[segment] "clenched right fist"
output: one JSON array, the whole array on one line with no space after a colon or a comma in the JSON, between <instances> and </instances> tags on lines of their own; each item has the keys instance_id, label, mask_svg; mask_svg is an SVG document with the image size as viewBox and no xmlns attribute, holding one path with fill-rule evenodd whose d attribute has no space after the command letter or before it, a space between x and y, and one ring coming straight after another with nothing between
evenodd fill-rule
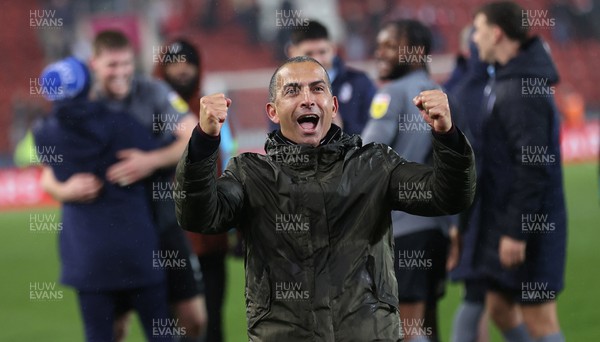
<instances>
[{"instance_id":1,"label":"clenched right fist","mask_svg":"<svg viewBox=\"0 0 600 342\"><path fill-rule=\"evenodd\" d=\"M226 120L228 107L230 106L232 101L223 94L221 93L205 96L200 99L200 104L199 123L203 132L211 136L218 136L222 126Z\"/></svg>"}]
</instances>

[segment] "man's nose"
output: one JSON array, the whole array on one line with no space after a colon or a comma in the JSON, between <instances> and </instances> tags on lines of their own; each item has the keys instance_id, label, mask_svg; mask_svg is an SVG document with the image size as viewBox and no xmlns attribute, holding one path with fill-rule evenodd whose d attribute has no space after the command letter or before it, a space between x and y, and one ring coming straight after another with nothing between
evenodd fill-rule
<instances>
[{"instance_id":1,"label":"man's nose","mask_svg":"<svg viewBox=\"0 0 600 342\"><path fill-rule=\"evenodd\" d=\"M115 71L116 74L121 75L125 73L127 69L127 66L123 64L120 64L116 66Z\"/></svg>"},{"instance_id":2,"label":"man's nose","mask_svg":"<svg viewBox=\"0 0 600 342\"><path fill-rule=\"evenodd\" d=\"M301 105L304 106L311 107L315 105L314 94L309 90L311 89L307 87L302 90L302 101Z\"/></svg>"}]
</instances>

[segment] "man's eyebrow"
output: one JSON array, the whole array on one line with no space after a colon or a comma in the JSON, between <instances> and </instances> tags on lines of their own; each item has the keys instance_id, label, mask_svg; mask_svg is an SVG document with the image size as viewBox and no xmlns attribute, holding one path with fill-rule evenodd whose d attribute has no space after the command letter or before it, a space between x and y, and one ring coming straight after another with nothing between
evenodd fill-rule
<instances>
[{"instance_id":1,"label":"man's eyebrow","mask_svg":"<svg viewBox=\"0 0 600 342\"><path fill-rule=\"evenodd\" d=\"M283 87L284 88L292 87L296 88L301 87L300 83L296 82L289 82L291 83L284 84Z\"/></svg>"},{"instance_id":2,"label":"man's eyebrow","mask_svg":"<svg viewBox=\"0 0 600 342\"><path fill-rule=\"evenodd\" d=\"M297 82L291 82L284 85L283 84L283 88L292 87L296 88L297 87L301 87L301 84ZM310 83L309 82L309 87L312 87L319 84L323 84L327 83L323 80L322 79L314 81Z\"/></svg>"},{"instance_id":3,"label":"man's eyebrow","mask_svg":"<svg viewBox=\"0 0 600 342\"><path fill-rule=\"evenodd\" d=\"M314 81L310 83L309 82L309 87L313 87L314 86L322 83L323 84L327 83L324 80L320 79L321 80Z\"/></svg>"}]
</instances>

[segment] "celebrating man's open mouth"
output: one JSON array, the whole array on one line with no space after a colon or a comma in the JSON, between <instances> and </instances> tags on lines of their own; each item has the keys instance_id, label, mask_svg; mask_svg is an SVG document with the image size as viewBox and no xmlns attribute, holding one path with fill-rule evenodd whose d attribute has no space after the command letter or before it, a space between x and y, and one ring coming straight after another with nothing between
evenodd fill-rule
<instances>
[{"instance_id":1,"label":"celebrating man's open mouth","mask_svg":"<svg viewBox=\"0 0 600 342\"><path fill-rule=\"evenodd\" d=\"M304 132L305 133L312 133L316 132L316 129L319 122L320 118L318 115L314 114L302 114L297 120L298 123L301 128Z\"/></svg>"}]
</instances>

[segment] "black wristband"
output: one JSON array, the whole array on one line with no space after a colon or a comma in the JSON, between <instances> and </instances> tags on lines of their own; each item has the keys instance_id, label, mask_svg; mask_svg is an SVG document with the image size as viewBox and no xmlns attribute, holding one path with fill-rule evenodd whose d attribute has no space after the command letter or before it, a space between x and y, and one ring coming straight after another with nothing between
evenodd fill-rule
<instances>
[{"instance_id":1,"label":"black wristband","mask_svg":"<svg viewBox=\"0 0 600 342\"><path fill-rule=\"evenodd\" d=\"M451 128L448 132L442 133L438 133L432 130L432 133L435 139L436 139L442 143L447 147L459 153L463 153L465 148L464 143L461 138L461 134L454 124L453 124Z\"/></svg>"},{"instance_id":2,"label":"black wristband","mask_svg":"<svg viewBox=\"0 0 600 342\"><path fill-rule=\"evenodd\" d=\"M216 136L211 136L205 133L198 125L193 131L191 137L188 148L188 160L193 163L206 159L216 151L218 150L220 142L220 135Z\"/></svg>"}]
</instances>

